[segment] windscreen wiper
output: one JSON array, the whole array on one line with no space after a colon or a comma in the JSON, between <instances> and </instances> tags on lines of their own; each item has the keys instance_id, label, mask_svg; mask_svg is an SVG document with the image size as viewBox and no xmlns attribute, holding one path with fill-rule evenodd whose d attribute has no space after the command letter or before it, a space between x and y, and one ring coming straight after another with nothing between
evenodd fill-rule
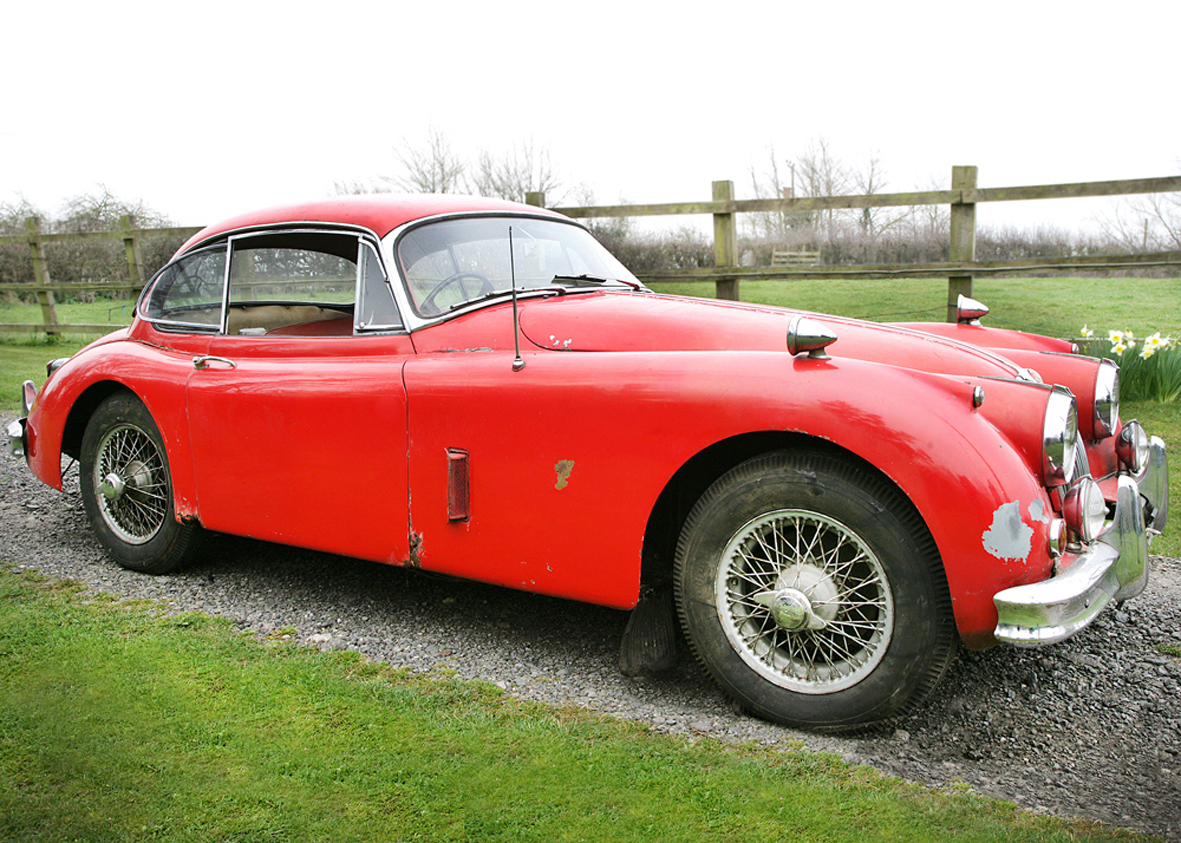
<instances>
[{"instance_id":1,"label":"windscreen wiper","mask_svg":"<svg viewBox=\"0 0 1181 843\"><path fill-rule=\"evenodd\" d=\"M612 278L584 273L576 275L569 275L559 274L554 276L551 283L563 283L586 284L601 285L617 283L622 284L636 290L642 289L639 284L621 279Z\"/></svg>"},{"instance_id":2,"label":"windscreen wiper","mask_svg":"<svg viewBox=\"0 0 1181 843\"><path fill-rule=\"evenodd\" d=\"M496 290L450 305L448 310L452 311L502 297L510 297L514 294L511 290ZM517 289L517 297L530 297L538 295L561 295L564 291L557 287L546 287L542 288Z\"/></svg>"}]
</instances>

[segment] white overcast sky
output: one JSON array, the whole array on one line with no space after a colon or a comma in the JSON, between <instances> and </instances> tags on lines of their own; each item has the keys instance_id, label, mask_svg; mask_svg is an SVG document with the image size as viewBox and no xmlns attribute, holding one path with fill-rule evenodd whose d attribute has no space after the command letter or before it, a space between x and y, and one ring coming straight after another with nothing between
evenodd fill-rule
<instances>
[{"instance_id":1,"label":"white overcast sky","mask_svg":"<svg viewBox=\"0 0 1181 843\"><path fill-rule=\"evenodd\" d=\"M1121 2L828 0L678 4L615 0L478 2L367 0L308 3L210 0L196 4L70 1L14 4L0 15L5 33L0 55L7 95L0 135L0 204L25 199L51 214L69 197L106 187L121 198L143 201L181 225L198 225L256 206L329 195L337 184L397 173L395 149L405 141L422 144L433 126L463 153L503 152L527 141L547 151L566 186L588 185L599 203L707 200L712 180L732 179L740 197L752 196L750 168L765 169L772 147L779 161L797 156L821 137L840 160L857 167L876 155L885 171L887 192L948 185L952 164L977 164L981 187L1165 176L1181 172L1181 116L1177 106L1181 4L1174 0L1128 0ZM1088 214L1094 200L1023 204L1030 215L1050 223ZM1006 221L994 205L981 207L981 221Z\"/></svg>"}]
</instances>

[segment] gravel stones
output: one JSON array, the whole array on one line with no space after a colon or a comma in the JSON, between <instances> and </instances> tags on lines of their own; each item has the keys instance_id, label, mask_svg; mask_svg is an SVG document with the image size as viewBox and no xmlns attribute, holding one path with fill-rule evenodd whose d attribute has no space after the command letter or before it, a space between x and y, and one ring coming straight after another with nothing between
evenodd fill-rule
<instances>
[{"instance_id":1,"label":"gravel stones","mask_svg":"<svg viewBox=\"0 0 1181 843\"><path fill-rule=\"evenodd\" d=\"M507 693L557 706L571 705L647 723L663 732L792 747L801 744L932 787L956 784L1045 813L1088 817L1181 842L1181 560L1152 557L1149 585L1142 596L1102 615L1092 627L1063 644L1031 651L1000 647L981 652L964 651L924 709L881 733L854 738L817 737L776 726L739 714L687 655L669 674L628 679L616 669L626 613L247 540L213 537L202 563L176 575L152 577L124 571L102 554L86 523L73 470L65 494L43 487L18 459L0 455L0 562L74 580L115 595L163 601L178 611L204 611L232 618L240 627L266 635L288 633L310 646L356 650L373 659L423 672L439 670L495 684Z\"/></svg>"}]
</instances>

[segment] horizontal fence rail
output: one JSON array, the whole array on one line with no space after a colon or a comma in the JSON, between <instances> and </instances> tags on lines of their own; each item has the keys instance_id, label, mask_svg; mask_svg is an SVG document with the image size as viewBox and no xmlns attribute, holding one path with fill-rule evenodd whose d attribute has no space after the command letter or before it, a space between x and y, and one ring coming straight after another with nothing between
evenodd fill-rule
<instances>
[{"instance_id":1,"label":"horizontal fence rail","mask_svg":"<svg viewBox=\"0 0 1181 843\"><path fill-rule=\"evenodd\" d=\"M1001 261L976 261L975 256L976 227L975 210L978 203L1172 193L1181 192L1181 176L1126 180L992 188L978 188L975 166L957 166L952 169L952 190L860 195L746 200L735 200L732 181L713 182L713 201L655 204L590 206L558 206L553 209L576 219L697 214L711 214L714 221L715 267L702 269L655 270L637 274L645 282L714 282L718 298L738 300L740 280L776 280L829 278L948 277L947 319L954 322L959 294L971 296L973 277L1059 270L1089 270L1136 269L1181 266L1181 251L1112 255L1069 256ZM918 206L947 204L950 209L950 261L936 263L875 265L770 266L742 267L736 259L736 215L744 213L780 213ZM544 194L532 193L526 201L544 207Z\"/></svg>"},{"instance_id":2,"label":"horizontal fence rail","mask_svg":"<svg viewBox=\"0 0 1181 843\"><path fill-rule=\"evenodd\" d=\"M800 280L828 278L948 277L947 319L954 322L958 295L971 295L973 278L1059 270L1109 270L1181 267L1181 251L1109 255L1068 256L980 262L975 259L975 206L987 202L1181 193L1181 176L1099 182L990 188L977 187L977 167L953 167L950 190L859 195L742 200L735 199L733 181L715 181L711 201L593 206L559 206L553 209L575 219L683 215L710 215L714 218L714 268L654 270L637 274L645 282L713 282L719 298L738 300L740 280ZM950 258L947 262L873 265L816 265L800 259L773 266L739 266L737 256L737 215L749 213L783 213L943 205L950 207ZM201 227L137 229L130 217L122 217L119 230L81 233L41 233L36 219L26 219L26 234L0 236L0 244L28 245L34 276L30 283L0 283L0 292L34 294L41 306L43 318L41 324L0 323L0 330L36 333L105 333L111 324L61 324L57 318L54 294L105 291L137 293L146 282L140 243L146 237L189 237ZM70 241L123 241L128 270L126 283L53 284L43 246ZM528 193L527 203L545 208L544 193Z\"/></svg>"},{"instance_id":3,"label":"horizontal fence rail","mask_svg":"<svg viewBox=\"0 0 1181 843\"><path fill-rule=\"evenodd\" d=\"M1181 176L1159 178L1049 185L859 195L851 196L803 197L788 199L722 200L706 202L597 206L559 206L552 209L573 218L621 217L697 214L711 214L832 210L929 205L970 205L983 202L1096 197L1181 192Z\"/></svg>"}]
</instances>

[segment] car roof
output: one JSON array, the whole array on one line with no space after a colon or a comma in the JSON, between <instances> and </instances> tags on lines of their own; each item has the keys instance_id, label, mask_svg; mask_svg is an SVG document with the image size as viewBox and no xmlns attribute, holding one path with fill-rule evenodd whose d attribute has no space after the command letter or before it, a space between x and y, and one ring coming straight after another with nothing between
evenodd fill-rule
<instances>
[{"instance_id":1,"label":"car roof","mask_svg":"<svg viewBox=\"0 0 1181 843\"><path fill-rule=\"evenodd\" d=\"M206 227L189 239L178 251L178 255L196 245L226 232L269 226L311 223L345 225L366 229L381 237L403 224L428 217L467 212L483 213L498 212L541 214L560 218L556 213L537 207L503 200L469 196L436 194L374 194L370 195L351 195L277 206L241 214Z\"/></svg>"}]
</instances>

